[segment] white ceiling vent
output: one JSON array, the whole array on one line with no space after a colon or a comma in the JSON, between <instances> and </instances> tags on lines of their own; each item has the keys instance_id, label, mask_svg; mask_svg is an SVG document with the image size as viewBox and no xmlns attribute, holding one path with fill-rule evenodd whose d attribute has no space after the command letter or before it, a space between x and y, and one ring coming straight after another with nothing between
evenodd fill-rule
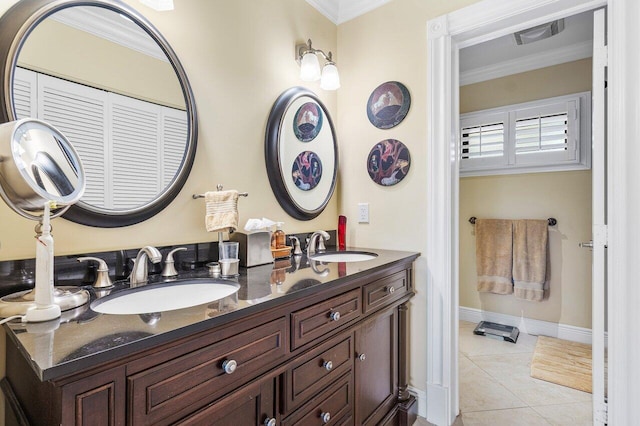
<instances>
[{"instance_id":1,"label":"white ceiling vent","mask_svg":"<svg viewBox=\"0 0 640 426\"><path fill-rule=\"evenodd\" d=\"M514 33L515 40L518 45L528 44L531 43L548 38L559 33L564 30L564 19L560 19L524 30Z\"/></svg>"}]
</instances>

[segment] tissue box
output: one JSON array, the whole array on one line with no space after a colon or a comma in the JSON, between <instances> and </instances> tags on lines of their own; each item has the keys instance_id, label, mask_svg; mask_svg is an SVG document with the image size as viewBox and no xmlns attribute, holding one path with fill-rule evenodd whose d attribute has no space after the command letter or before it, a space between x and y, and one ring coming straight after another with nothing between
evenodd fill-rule
<instances>
[{"instance_id":1,"label":"tissue box","mask_svg":"<svg viewBox=\"0 0 640 426\"><path fill-rule=\"evenodd\" d=\"M239 242L239 252L240 266L249 267L271 263L274 261L270 248L270 232L266 231L258 231L247 234L238 232L231 233L230 240Z\"/></svg>"}]
</instances>

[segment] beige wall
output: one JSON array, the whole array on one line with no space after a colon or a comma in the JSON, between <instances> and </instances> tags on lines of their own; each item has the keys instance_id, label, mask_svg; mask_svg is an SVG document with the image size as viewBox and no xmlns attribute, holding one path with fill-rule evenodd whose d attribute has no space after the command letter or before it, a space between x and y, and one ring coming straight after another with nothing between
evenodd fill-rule
<instances>
[{"instance_id":1,"label":"beige wall","mask_svg":"<svg viewBox=\"0 0 640 426\"><path fill-rule=\"evenodd\" d=\"M205 0L177 1L173 12L155 12L134 0L126 0L130 5L145 15L160 31L174 48L188 75L195 95L199 118L199 140L194 166L184 188L170 206L153 218L140 224L118 229L102 229L83 226L59 218L53 221L57 255L156 245L178 244L214 239L204 229L204 200L192 200L192 194L214 189L217 183L249 193L249 197L239 201L240 221L243 225L248 218L261 217L284 221L286 233L336 228L338 197L334 197L320 217L308 222L294 220L287 215L277 202L268 181L264 160L264 135L268 114L275 99L289 87L302 84L298 77L299 68L294 59L295 44L312 38L316 47L337 52L337 27L305 2L297 0L272 0L268 1L244 0ZM34 257L33 222L22 218L0 202L0 261ZM320 90L318 83L310 83L307 87L318 94L336 120L337 93ZM1 3L0 14L4 12L13 1Z\"/></svg>"},{"instance_id":2,"label":"beige wall","mask_svg":"<svg viewBox=\"0 0 640 426\"><path fill-rule=\"evenodd\" d=\"M460 306L587 328L591 328L591 252L578 247L578 243L591 239L591 171L582 171L461 178L460 186ZM542 218L555 217L559 224L549 230L549 299L539 303L523 301L512 296L476 292L475 242L474 229L467 219L472 216L487 218ZM462 87L460 93L461 112L466 112L591 90L591 60L587 59Z\"/></svg>"},{"instance_id":3,"label":"beige wall","mask_svg":"<svg viewBox=\"0 0 640 426\"><path fill-rule=\"evenodd\" d=\"M474 0L395 0L369 13L340 25L338 29L339 61L342 84L338 97L338 133L340 137L341 172L340 212L348 217L348 243L363 247L381 247L422 252L426 251L426 228L425 224L427 171L426 166L426 86L427 78L426 47L427 21L473 3ZM426 259L421 257L416 261L415 280L417 295L411 302L410 315L410 385L424 390L426 385ZM378 129L371 125L366 114L366 103L372 90L382 83L390 80L399 81L406 85L412 97L411 107L405 120L399 126L386 130ZM388 138L401 140L410 150L412 161L409 173L403 181L392 187L377 186L369 177L366 168L367 155L375 143ZM357 206L358 202L368 202L370 206L370 224L357 224Z\"/></svg>"}]
</instances>

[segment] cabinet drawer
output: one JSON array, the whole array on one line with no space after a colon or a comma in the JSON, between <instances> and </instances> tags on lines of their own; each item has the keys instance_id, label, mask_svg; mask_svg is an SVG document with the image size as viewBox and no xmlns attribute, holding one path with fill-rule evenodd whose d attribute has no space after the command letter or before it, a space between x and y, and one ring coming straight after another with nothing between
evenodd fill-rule
<instances>
[{"instance_id":1,"label":"cabinet drawer","mask_svg":"<svg viewBox=\"0 0 640 426\"><path fill-rule=\"evenodd\" d=\"M292 349L295 349L359 317L361 309L361 297L359 289L356 289L332 298L323 302L295 312L291 314Z\"/></svg>"},{"instance_id":2,"label":"cabinet drawer","mask_svg":"<svg viewBox=\"0 0 640 426\"><path fill-rule=\"evenodd\" d=\"M323 389L338 377L351 370L353 364L354 350L354 341L351 333L346 335L342 335L298 358L285 373L284 390L284 413L288 414L294 410L301 404Z\"/></svg>"},{"instance_id":3,"label":"cabinet drawer","mask_svg":"<svg viewBox=\"0 0 640 426\"><path fill-rule=\"evenodd\" d=\"M353 374L350 372L340 378L316 397L282 422L282 426L306 426L339 425L344 424L344 419L352 415L353 409Z\"/></svg>"},{"instance_id":4,"label":"cabinet drawer","mask_svg":"<svg viewBox=\"0 0 640 426\"><path fill-rule=\"evenodd\" d=\"M285 338L286 319L283 317L220 341L131 376L128 379L131 409L130 414L132 424L168 424L216 399L242 383L243 379L248 379L260 373L285 355Z\"/></svg>"},{"instance_id":5,"label":"cabinet drawer","mask_svg":"<svg viewBox=\"0 0 640 426\"><path fill-rule=\"evenodd\" d=\"M402 271L370 283L363 286L364 312L367 313L372 310L382 307L400 298L409 292L409 279L406 271Z\"/></svg>"}]
</instances>

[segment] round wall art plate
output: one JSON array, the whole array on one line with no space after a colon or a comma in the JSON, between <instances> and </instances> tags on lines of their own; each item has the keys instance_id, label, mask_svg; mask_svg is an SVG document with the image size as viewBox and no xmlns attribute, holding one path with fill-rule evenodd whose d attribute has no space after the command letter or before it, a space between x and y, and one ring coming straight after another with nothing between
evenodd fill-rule
<instances>
[{"instance_id":1,"label":"round wall art plate","mask_svg":"<svg viewBox=\"0 0 640 426\"><path fill-rule=\"evenodd\" d=\"M396 184L402 180L407 174L409 170L411 161L409 150L402 142L394 139L386 139L376 144L370 151L367 161L367 168L369 175L374 182L383 186L391 186Z\"/></svg>"},{"instance_id":2,"label":"round wall art plate","mask_svg":"<svg viewBox=\"0 0 640 426\"><path fill-rule=\"evenodd\" d=\"M401 82L390 81L382 84L375 89L371 94L367 103L367 114L370 121L375 127L382 129L386 129L394 127L400 123L405 117L409 111L411 100L410 95L407 89Z\"/></svg>"},{"instance_id":3,"label":"round wall art plate","mask_svg":"<svg viewBox=\"0 0 640 426\"><path fill-rule=\"evenodd\" d=\"M316 102L307 102L300 106L296 112L293 123L293 127L294 133L299 140L303 142L308 142L316 138L322 128L323 120L323 116L322 111Z\"/></svg>"},{"instance_id":4,"label":"round wall art plate","mask_svg":"<svg viewBox=\"0 0 640 426\"><path fill-rule=\"evenodd\" d=\"M317 186L322 176L322 164L320 159L317 154L311 151L304 151L295 158L292 168L292 177L296 187L304 191L309 191Z\"/></svg>"}]
</instances>

